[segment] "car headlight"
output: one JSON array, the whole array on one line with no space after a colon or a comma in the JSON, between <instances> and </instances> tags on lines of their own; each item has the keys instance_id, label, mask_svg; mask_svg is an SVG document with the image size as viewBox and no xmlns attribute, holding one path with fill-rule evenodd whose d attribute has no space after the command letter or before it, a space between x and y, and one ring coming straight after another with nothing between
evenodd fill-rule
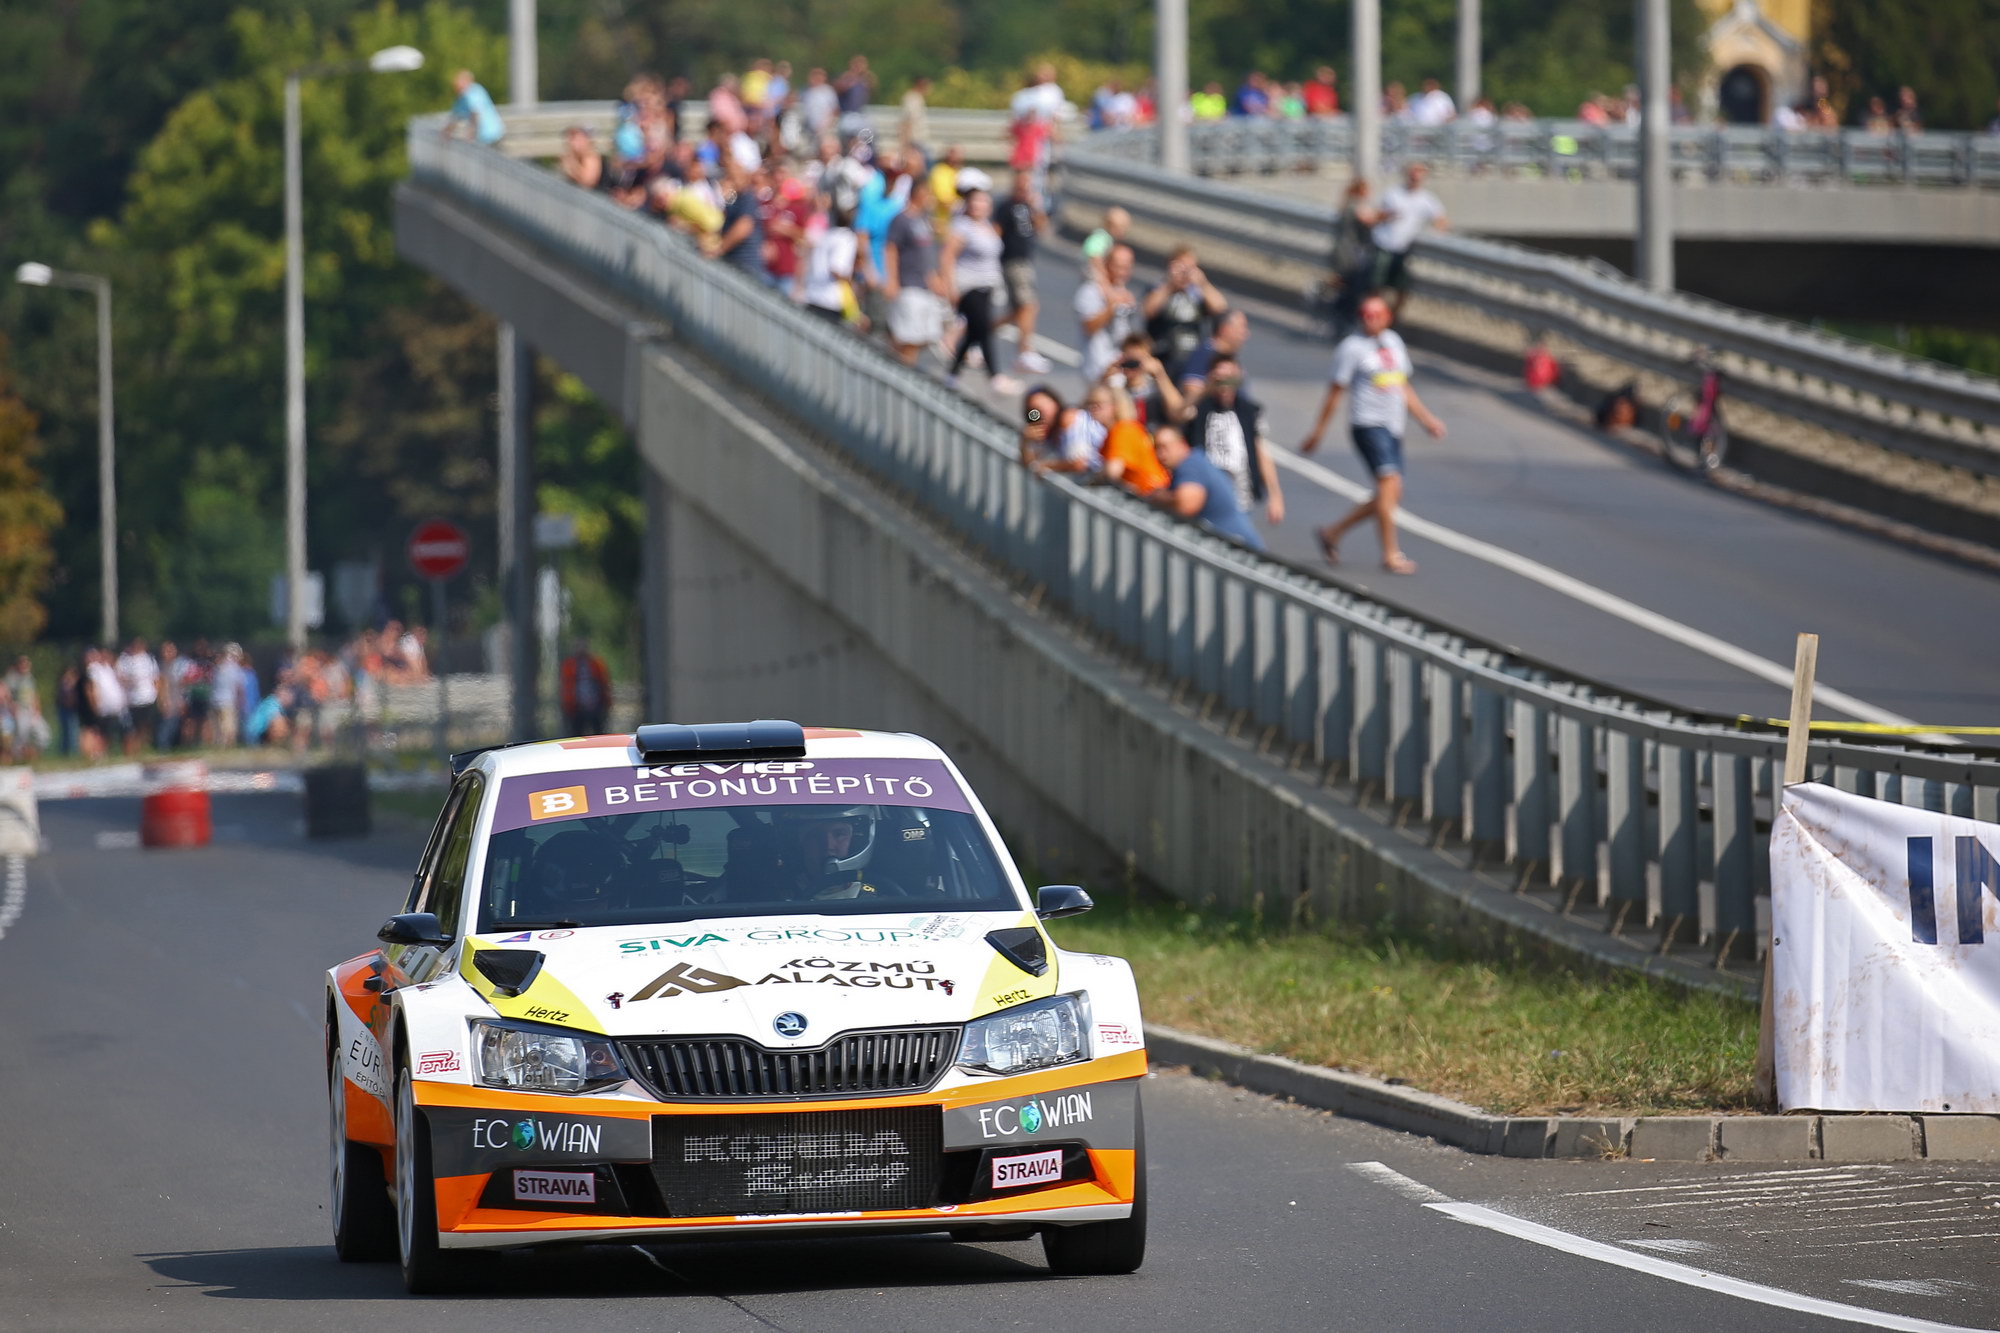
<instances>
[{"instance_id":1,"label":"car headlight","mask_svg":"<svg viewBox=\"0 0 2000 1333\"><path fill-rule=\"evenodd\" d=\"M571 1093L590 1091L623 1081L627 1077L612 1043L605 1039L489 1020L473 1020L473 1044L478 1082L484 1086L514 1090Z\"/></svg>"},{"instance_id":2,"label":"car headlight","mask_svg":"<svg viewBox=\"0 0 2000 1333\"><path fill-rule=\"evenodd\" d=\"M1086 1014L1080 996L1066 995L1023 1004L966 1024L958 1064L967 1070L996 1074L1016 1074L1080 1061L1086 1058Z\"/></svg>"}]
</instances>

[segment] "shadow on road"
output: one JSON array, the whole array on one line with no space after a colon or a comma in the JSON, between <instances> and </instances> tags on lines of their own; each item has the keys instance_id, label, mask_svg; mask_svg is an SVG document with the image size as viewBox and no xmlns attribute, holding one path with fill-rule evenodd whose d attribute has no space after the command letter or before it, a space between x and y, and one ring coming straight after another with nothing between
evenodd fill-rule
<instances>
[{"instance_id":1,"label":"shadow on road","mask_svg":"<svg viewBox=\"0 0 2000 1333\"><path fill-rule=\"evenodd\" d=\"M467 1285L471 1296L579 1299L584 1297L683 1296L733 1297L865 1288L910 1289L1009 1283L1050 1277L1034 1241L999 1248L924 1238L757 1241L736 1244L692 1243L643 1249L631 1244L591 1245L478 1256ZM168 1285L204 1288L204 1295L237 1299L303 1301L388 1299L404 1295L399 1272L393 1263L348 1265L335 1260L330 1246L289 1246L137 1255Z\"/></svg>"}]
</instances>

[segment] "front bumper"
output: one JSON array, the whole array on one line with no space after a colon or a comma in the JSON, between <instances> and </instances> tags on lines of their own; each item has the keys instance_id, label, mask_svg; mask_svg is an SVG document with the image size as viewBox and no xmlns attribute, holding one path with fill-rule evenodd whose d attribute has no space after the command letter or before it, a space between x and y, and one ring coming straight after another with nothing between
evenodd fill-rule
<instances>
[{"instance_id":1,"label":"front bumper","mask_svg":"<svg viewBox=\"0 0 2000 1333\"><path fill-rule=\"evenodd\" d=\"M1144 1051L1134 1050L1053 1071L913 1095L836 1101L662 1103L628 1099L514 1094L456 1084L418 1082L414 1088L430 1129L441 1245L459 1248L698 1234L847 1230L966 1231L1026 1225L1070 1225L1130 1216L1138 1170L1138 1081L1145 1072Z\"/></svg>"}]
</instances>

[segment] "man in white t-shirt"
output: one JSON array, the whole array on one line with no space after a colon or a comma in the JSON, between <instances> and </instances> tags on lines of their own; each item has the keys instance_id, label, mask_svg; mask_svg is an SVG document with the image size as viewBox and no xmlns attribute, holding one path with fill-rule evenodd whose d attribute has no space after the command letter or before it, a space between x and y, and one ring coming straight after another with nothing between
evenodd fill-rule
<instances>
[{"instance_id":1,"label":"man in white t-shirt","mask_svg":"<svg viewBox=\"0 0 2000 1333\"><path fill-rule=\"evenodd\" d=\"M1371 234L1379 256L1376 289L1392 292L1392 313L1399 314L1408 292L1406 263L1409 252L1428 228L1446 229L1446 210L1437 196L1425 187L1430 169L1421 163L1409 165L1403 185L1385 190L1378 205L1383 217Z\"/></svg>"},{"instance_id":2,"label":"man in white t-shirt","mask_svg":"<svg viewBox=\"0 0 2000 1333\"><path fill-rule=\"evenodd\" d=\"M1127 335L1144 327L1139 304L1128 285L1135 257L1129 246L1115 245L1106 253L1104 274L1087 273L1072 302L1085 339L1081 371L1086 385L1094 384L1118 358L1120 346Z\"/></svg>"},{"instance_id":3,"label":"man in white t-shirt","mask_svg":"<svg viewBox=\"0 0 2000 1333\"><path fill-rule=\"evenodd\" d=\"M1451 95L1443 90L1438 79L1427 78L1422 81L1420 93L1409 102L1412 122L1424 126L1440 126L1454 119L1458 110Z\"/></svg>"},{"instance_id":4,"label":"man in white t-shirt","mask_svg":"<svg viewBox=\"0 0 2000 1333\"><path fill-rule=\"evenodd\" d=\"M1354 446L1375 479L1375 492L1338 521L1317 533L1328 563L1338 563L1338 543L1349 530L1372 519L1378 525L1385 571L1401 574L1415 573L1416 565L1399 550L1394 516L1402 491L1402 437L1412 414L1434 438L1443 438L1446 426L1422 404L1411 384L1412 365L1403 339L1389 328L1393 314L1381 296L1369 296L1359 307L1362 332L1347 337L1336 347L1327 392L1313 430L1300 445L1301 454L1315 451L1343 395L1350 395L1349 424Z\"/></svg>"},{"instance_id":5,"label":"man in white t-shirt","mask_svg":"<svg viewBox=\"0 0 2000 1333\"><path fill-rule=\"evenodd\" d=\"M126 743L128 753L136 750L142 738L150 742L157 724L160 668L143 638L135 637L115 662L115 674L124 694L130 717Z\"/></svg>"}]
</instances>

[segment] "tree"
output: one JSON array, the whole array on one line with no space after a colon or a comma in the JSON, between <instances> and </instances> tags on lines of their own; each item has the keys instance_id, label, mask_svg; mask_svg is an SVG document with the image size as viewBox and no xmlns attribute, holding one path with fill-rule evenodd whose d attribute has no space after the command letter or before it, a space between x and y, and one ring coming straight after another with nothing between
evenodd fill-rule
<instances>
[{"instance_id":1,"label":"tree","mask_svg":"<svg viewBox=\"0 0 2000 1333\"><path fill-rule=\"evenodd\" d=\"M282 512L283 406L282 77L288 66L348 60L395 43L415 44L429 59L420 74L313 78L301 90L307 324L309 541L312 567L372 555L399 569L402 536L412 518L432 511L463 519L491 513L490 477L473 459L486 438L480 384L491 374L490 323L397 259L390 223L390 190L405 173L403 141L410 116L447 105L454 69L501 70L501 42L463 10L436 1L408 14L385 5L359 13L337 33L320 34L302 17L277 22L249 9L231 19L244 72L187 97L139 157L120 217L93 227L90 237L117 269L121 285L121 414L125 438L145 441L127 452L123 473L149 557L134 573L137 604L158 614L151 630L240 634L264 623L268 581L279 565L272 523Z\"/></svg>"},{"instance_id":2,"label":"tree","mask_svg":"<svg viewBox=\"0 0 2000 1333\"><path fill-rule=\"evenodd\" d=\"M2000 0L1904 0L1903 4L1816 2L1813 21L1815 67L1828 77L1831 90L1853 119L1854 104L1876 95L1892 101L1899 86L1914 87L1929 128L1983 128L1995 112L1995 99L2000 93Z\"/></svg>"},{"instance_id":3,"label":"tree","mask_svg":"<svg viewBox=\"0 0 2000 1333\"><path fill-rule=\"evenodd\" d=\"M5 365L5 344L0 342L0 645L25 646L36 639L48 619L41 597L48 584L53 558L49 542L50 532L62 519L61 509L43 483L35 462L40 451L35 415L13 391L10 374Z\"/></svg>"}]
</instances>

